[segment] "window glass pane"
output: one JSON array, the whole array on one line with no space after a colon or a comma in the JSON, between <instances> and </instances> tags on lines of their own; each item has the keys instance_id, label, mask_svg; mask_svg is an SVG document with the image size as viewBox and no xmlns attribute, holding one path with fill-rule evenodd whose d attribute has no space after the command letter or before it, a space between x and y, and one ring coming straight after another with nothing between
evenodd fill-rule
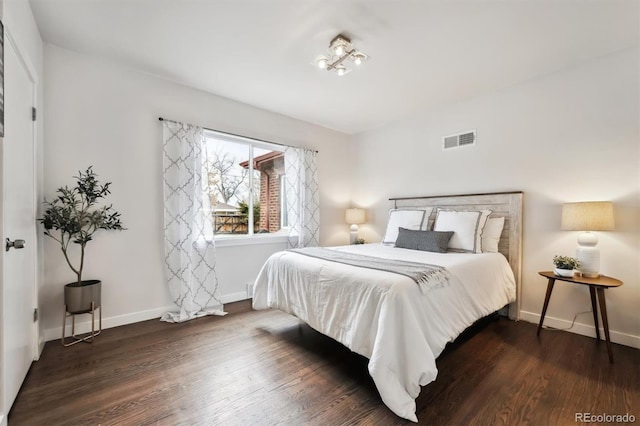
<instances>
[{"instance_id":1,"label":"window glass pane","mask_svg":"<svg viewBox=\"0 0 640 426\"><path fill-rule=\"evenodd\" d=\"M254 175L253 184L254 192L255 214L256 221L255 228L255 233L278 233L281 229L282 212L281 209L281 176L284 175L284 152L280 151L254 147Z\"/></svg>"},{"instance_id":2,"label":"window glass pane","mask_svg":"<svg viewBox=\"0 0 640 426\"><path fill-rule=\"evenodd\" d=\"M277 145L238 136L211 131L207 133L203 166L203 196L211 205L211 224L216 236L244 236L258 234L278 234L286 224L286 200L284 196L284 148Z\"/></svg>"},{"instance_id":3,"label":"window glass pane","mask_svg":"<svg viewBox=\"0 0 640 426\"><path fill-rule=\"evenodd\" d=\"M249 231L248 213L250 200L250 182L249 171L250 145L222 140L214 137L207 137L204 168L208 185L206 191L210 201L213 220L214 235L247 235Z\"/></svg>"}]
</instances>

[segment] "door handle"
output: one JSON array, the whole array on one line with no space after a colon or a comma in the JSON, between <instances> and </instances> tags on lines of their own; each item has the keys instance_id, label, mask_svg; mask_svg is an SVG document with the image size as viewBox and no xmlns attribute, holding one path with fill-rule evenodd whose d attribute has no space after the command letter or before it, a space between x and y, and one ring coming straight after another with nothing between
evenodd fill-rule
<instances>
[{"instance_id":1,"label":"door handle","mask_svg":"<svg viewBox=\"0 0 640 426\"><path fill-rule=\"evenodd\" d=\"M6 241L5 250L8 251L12 248L19 249L21 249L25 247L25 240L19 239L12 241L8 238L6 238Z\"/></svg>"}]
</instances>

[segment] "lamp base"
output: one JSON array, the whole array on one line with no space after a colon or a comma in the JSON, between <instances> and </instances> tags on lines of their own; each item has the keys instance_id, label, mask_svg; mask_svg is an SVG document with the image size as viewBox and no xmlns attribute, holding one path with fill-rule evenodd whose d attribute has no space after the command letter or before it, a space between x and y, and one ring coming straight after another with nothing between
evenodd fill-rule
<instances>
[{"instance_id":1,"label":"lamp base","mask_svg":"<svg viewBox=\"0 0 640 426\"><path fill-rule=\"evenodd\" d=\"M596 278L600 276L599 272L600 266L600 252L598 248L593 246L581 246L576 249L576 256L580 262L580 266L578 270L583 277Z\"/></svg>"},{"instance_id":2,"label":"lamp base","mask_svg":"<svg viewBox=\"0 0 640 426\"><path fill-rule=\"evenodd\" d=\"M354 244L355 242L358 238L358 225L356 224L352 224L350 227L350 244Z\"/></svg>"},{"instance_id":3,"label":"lamp base","mask_svg":"<svg viewBox=\"0 0 640 426\"><path fill-rule=\"evenodd\" d=\"M350 244L354 244L355 242L358 238L358 231L351 231L350 234Z\"/></svg>"},{"instance_id":4,"label":"lamp base","mask_svg":"<svg viewBox=\"0 0 640 426\"><path fill-rule=\"evenodd\" d=\"M585 278L596 278L600 277L600 274L598 273L585 273L579 272L580 276L584 277Z\"/></svg>"}]
</instances>

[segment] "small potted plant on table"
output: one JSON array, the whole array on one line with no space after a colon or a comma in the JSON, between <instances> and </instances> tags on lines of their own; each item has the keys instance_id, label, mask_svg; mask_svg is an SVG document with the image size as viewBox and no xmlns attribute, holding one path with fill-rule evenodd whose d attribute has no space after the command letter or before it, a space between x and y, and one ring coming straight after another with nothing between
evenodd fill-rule
<instances>
[{"instance_id":1,"label":"small potted plant on table","mask_svg":"<svg viewBox=\"0 0 640 426\"><path fill-rule=\"evenodd\" d=\"M557 276L568 277L572 277L574 273L574 270L579 268L580 262L578 259L571 257L559 255L554 256L553 261L555 267L554 272Z\"/></svg>"},{"instance_id":2,"label":"small potted plant on table","mask_svg":"<svg viewBox=\"0 0 640 426\"><path fill-rule=\"evenodd\" d=\"M93 239L94 233L99 230L124 230L120 219L120 215L110 204L100 207L96 205L110 193L110 182L101 185L94 172L90 166L85 172L79 172L78 176L74 176L77 184L73 187L64 186L58 189L56 198L51 201L44 201L45 211L42 218L38 219L44 226L44 234L57 241L69 267L76 274L77 280L65 285L64 292L65 316L69 314L91 313L101 305L101 280L83 280L83 273L86 244ZM76 267L69 258L69 246L71 242L80 246L80 255L79 262ZM63 328L63 345L64 343L64 326ZM78 339L75 343L86 339ZM92 332L90 338L96 334Z\"/></svg>"}]
</instances>

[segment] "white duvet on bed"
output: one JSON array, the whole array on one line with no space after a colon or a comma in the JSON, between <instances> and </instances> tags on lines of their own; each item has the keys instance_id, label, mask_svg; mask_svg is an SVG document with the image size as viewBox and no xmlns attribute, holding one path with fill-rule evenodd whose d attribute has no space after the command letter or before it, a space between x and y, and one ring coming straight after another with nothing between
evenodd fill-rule
<instances>
[{"instance_id":1,"label":"white duvet on bed","mask_svg":"<svg viewBox=\"0 0 640 426\"><path fill-rule=\"evenodd\" d=\"M398 248L377 244L336 247L332 249L372 256L442 265L450 274L449 284L423 294L416 283L406 276L378 270L362 268L324 260L286 251L276 253L267 260L254 284L253 309L274 308L295 315L318 331L342 343L355 352L369 358L368 368L384 403L399 416L417 422L415 401L421 387L435 380L437 373L435 360L447 344L478 319L491 313L514 301L516 292L514 276L505 257L499 253L470 254L448 253L444 254Z\"/></svg>"}]
</instances>

